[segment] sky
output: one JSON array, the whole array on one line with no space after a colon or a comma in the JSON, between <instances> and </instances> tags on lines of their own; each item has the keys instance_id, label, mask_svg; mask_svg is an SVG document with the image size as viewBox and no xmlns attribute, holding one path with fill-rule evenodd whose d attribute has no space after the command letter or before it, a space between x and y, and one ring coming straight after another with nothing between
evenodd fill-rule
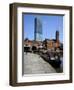
<instances>
[{"instance_id":1,"label":"sky","mask_svg":"<svg viewBox=\"0 0 74 90\"><path fill-rule=\"evenodd\" d=\"M35 27L34 24L35 26L35 21L34 21L36 17L39 18L42 23L42 40L46 39L44 38L51 39L55 39L55 33L58 29L59 33L59 39L62 43L63 41L63 16L59 15L46 15L32 14L23 14L23 20L24 18L23 23L24 21L24 27L23 25L24 29L24 39L27 38L31 40L34 40L34 31Z\"/></svg>"}]
</instances>

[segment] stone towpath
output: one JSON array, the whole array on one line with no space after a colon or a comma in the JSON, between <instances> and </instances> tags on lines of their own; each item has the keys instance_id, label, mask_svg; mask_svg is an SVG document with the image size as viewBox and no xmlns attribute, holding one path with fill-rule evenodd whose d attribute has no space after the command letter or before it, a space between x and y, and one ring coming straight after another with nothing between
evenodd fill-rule
<instances>
[{"instance_id":1,"label":"stone towpath","mask_svg":"<svg viewBox=\"0 0 74 90\"><path fill-rule=\"evenodd\" d=\"M48 63L42 59L39 55L31 53L26 53L28 54L24 53L24 63L23 61L24 65L23 63L24 67L23 71L24 69L23 73L26 74L41 74L52 73L56 73L55 69Z\"/></svg>"}]
</instances>

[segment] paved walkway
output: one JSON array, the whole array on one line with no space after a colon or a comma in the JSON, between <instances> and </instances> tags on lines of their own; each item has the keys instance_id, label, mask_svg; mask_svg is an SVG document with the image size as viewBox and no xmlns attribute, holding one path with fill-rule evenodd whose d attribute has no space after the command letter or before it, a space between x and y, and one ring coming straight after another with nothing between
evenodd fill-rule
<instances>
[{"instance_id":1,"label":"paved walkway","mask_svg":"<svg viewBox=\"0 0 74 90\"><path fill-rule=\"evenodd\" d=\"M23 71L24 69L24 74L40 74L51 73L55 73L56 72L54 68L48 63L42 59L39 55L31 53L30 53L25 54L24 52L24 67Z\"/></svg>"}]
</instances>

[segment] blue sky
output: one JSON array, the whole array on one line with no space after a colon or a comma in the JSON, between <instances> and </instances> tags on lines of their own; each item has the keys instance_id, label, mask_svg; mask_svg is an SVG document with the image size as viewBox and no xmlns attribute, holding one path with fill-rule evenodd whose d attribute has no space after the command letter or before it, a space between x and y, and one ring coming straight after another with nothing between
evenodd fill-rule
<instances>
[{"instance_id":1,"label":"blue sky","mask_svg":"<svg viewBox=\"0 0 74 90\"><path fill-rule=\"evenodd\" d=\"M29 40L34 40L34 29L35 29L34 25L34 21L35 17L37 17L41 20L42 24L42 29L43 33L42 37L43 41L45 38L51 39L55 39L55 33L57 29L59 32L59 38L62 43L63 41L63 16L57 15L44 15L30 14L23 14L24 19L23 17L24 21L23 19L24 23L24 39L27 38L31 39Z\"/></svg>"}]
</instances>

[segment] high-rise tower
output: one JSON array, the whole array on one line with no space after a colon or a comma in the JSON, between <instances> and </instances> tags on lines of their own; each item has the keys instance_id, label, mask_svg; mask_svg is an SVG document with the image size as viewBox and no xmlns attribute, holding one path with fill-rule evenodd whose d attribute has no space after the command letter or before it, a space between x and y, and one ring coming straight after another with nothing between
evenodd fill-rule
<instances>
[{"instance_id":1,"label":"high-rise tower","mask_svg":"<svg viewBox=\"0 0 74 90\"><path fill-rule=\"evenodd\" d=\"M42 41L42 23L40 19L36 17L35 20L35 25L34 36L34 40L38 41Z\"/></svg>"},{"instance_id":2,"label":"high-rise tower","mask_svg":"<svg viewBox=\"0 0 74 90\"><path fill-rule=\"evenodd\" d=\"M56 31L56 47L58 48L60 44L59 37L59 31Z\"/></svg>"},{"instance_id":3,"label":"high-rise tower","mask_svg":"<svg viewBox=\"0 0 74 90\"><path fill-rule=\"evenodd\" d=\"M59 31L56 31L56 41L59 42Z\"/></svg>"}]
</instances>

